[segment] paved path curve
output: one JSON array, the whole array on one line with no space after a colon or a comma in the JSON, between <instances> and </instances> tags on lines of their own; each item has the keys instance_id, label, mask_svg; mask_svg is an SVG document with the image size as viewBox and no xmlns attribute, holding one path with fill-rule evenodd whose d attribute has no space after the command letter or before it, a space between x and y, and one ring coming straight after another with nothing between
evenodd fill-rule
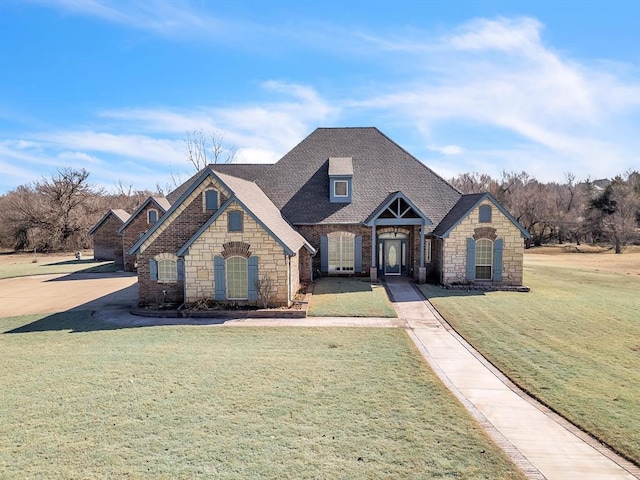
<instances>
[{"instance_id":1,"label":"paved path curve","mask_svg":"<svg viewBox=\"0 0 640 480\"><path fill-rule=\"evenodd\" d=\"M640 478L640 469L607 449L566 421L523 393L457 334L437 313L430 303L424 300L411 283L389 282L387 286L393 298L397 314L407 322L409 333L427 361L448 387L487 430L494 439L521 467L531 479L568 480L616 480Z\"/></svg>"}]
</instances>

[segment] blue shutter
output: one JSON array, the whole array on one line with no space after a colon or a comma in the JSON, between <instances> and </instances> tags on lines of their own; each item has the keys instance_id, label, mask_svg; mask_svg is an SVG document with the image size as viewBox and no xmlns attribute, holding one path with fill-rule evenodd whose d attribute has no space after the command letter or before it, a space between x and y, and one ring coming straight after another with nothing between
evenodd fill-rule
<instances>
[{"instance_id":1,"label":"blue shutter","mask_svg":"<svg viewBox=\"0 0 640 480\"><path fill-rule=\"evenodd\" d=\"M467 238L466 261L466 274L467 280L472 281L470 280L475 280L475 250L476 244L474 238Z\"/></svg>"},{"instance_id":2,"label":"blue shutter","mask_svg":"<svg viewBox=\"0 0 640 480\"><path fill-rule=\"evenodd\" d=\"M217 210L218 208L218 192L215 190L207 190L205 193L205 197L206 209L209 210Z\"/></svg>"},{"instance_id":3,"label":"blue shutter","mask_svg":"<svg viewBox=\"0 0 640 480\"><path fill-rule=\"evenodd\" d=\"M177 280L180 281L184 281L185 272L185 268L184 259L180 257L177 261Z\"/></svg>"},{"instance_id":4,"label":"blue shutter","mask_svg":"<svg viewBox=\"0 0 640 480\"><path fill-rule=\"evenodd\" d=\"M258 300L258 292L257 288L258 276L258 257L254 256L248 258L248 301L254 301Z\"/></svg>"},{"instance_id":5,"label":"blue shutter","mask_svg":"<svg viewBox=\"0 0 640 480\"><path fill-rule=\"evenodd\" d=\"M360 273L362 270L362 236L358 234L355 238L355 243L354 247L355 247L354 269L354 273Z\"/></svg>"},{"instance_id":6,"label":"blue shutter","mask_svg":"<svg viewBox=\"0 0 640 480\"><path fill-rule=\"evenodd\" d=\"M215 287L214 300L226 300L226 284L225 263L225 259L220 256L214 256L214 277Z\"/></svg>"},{"instance_id":7,"label":"blue shutter","mask_svg":"<svg viewBox=\"0 0 640 480\"><path fill-rule=\"evenodd\" d=\"M502 281L503 259L503 239L497 239L494 241L493 262L493 281L499 282Z\"/></svg>"},{"instance_id":8,"label":"blue shutter","mask_svg":"<svg viewBox=\"0 0 640 480\"><path fill-rule=\"evenodd\" d=\"M321 268L321 272L325 273L328 272L328 236L322 235L320 241L320 246Z\"/></svg>"},{"instance_id":9,"label":"blue shutter","mask_svg":"<svg viewBox=\"0 0 640 480\"><path fill-rule=\"evenodd\" d=\"M152 259L149 260L150 278L152 280L158 280L158 266L156 260Z\"/></svg>"}]
</instances>

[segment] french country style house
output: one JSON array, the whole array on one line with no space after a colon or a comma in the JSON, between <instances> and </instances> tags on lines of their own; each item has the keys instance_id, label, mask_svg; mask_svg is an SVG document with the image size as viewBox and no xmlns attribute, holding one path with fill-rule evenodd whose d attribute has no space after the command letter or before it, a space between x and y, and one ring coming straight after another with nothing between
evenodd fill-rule
<instances>
[{"instance_id":1,"label":"french country style house","mask_svg":"<svg viewBox=\"0 0 640 480\"><path fill-rule=\"evenodd\" d=\"M432 281L447 285L466 285L503 288L522 285L524 240L529 234L489 193L464 195L376 128L318 128L276 163L271 165L231 164L211 164L168 195L166 200L149 199L120 228L122 234L138 219L142 223L125 242L124 258L127 265L137 264L140 306L164 303L184 304L205 300L239 304L289 305L301 284L326 275L367 276L373 281L388 276L407 276L418 282Z\"/></svg>"}]
</instances>

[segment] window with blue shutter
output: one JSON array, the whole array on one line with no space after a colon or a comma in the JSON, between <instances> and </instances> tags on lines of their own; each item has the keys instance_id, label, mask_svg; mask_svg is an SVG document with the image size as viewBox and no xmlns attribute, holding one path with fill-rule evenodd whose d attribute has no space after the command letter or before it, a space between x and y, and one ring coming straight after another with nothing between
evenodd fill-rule
<instances>
[{"instance_id":1,"label":"window with blue shutter","mask_svg":"<svg viewBox=\"0 0 640 480\"><path fill-rule=\"evenodd\" d=\"M149 262L150 276L150 280L154 280L154 281L158 280L158 268L157 263L155 259L150 259Z\"/></svg>"},{"instance_id":2,"label":"window with blue shutter","mask_svg":"<svg viewBox=\"0 0 640 480\"><path fill-rule=\"evenodd\" d=\"M354 255L354 271L359 274L362 270L362 236L360 235L355 236Z\"/></svg>"},{"instance_id":3,"label":"window with blue shutter","mask_svg":"<svg viewBox=\"0 0 640 480\"><path fill-rule=\"evenodd\" d=\"M466 278L470 281L475 280L475 251L476 243L473 238L467 238L466 259Z\"/></svg>"},{"instance_id":4,"label":"window with blue shutter","mask_svg":"<svg viewBox=\"0 0 640 480\"><path fill-rule=\"evenodd\" d=\"M490 223L491 221L492 213L492 209L490 205L481 205L479 208L479 222L484 223Z\"/></svg>"},{"instance_id":5,"label":"window with blue shutter","mask_svg":"<svg viewBox=\"0 0 640 480\"><path fill-rule=\"evenodd\" d=\"M230 211L228 215L228 232L243 232L243 212L238 210L234 211Z\"/></svg>"},{"instance_id":6,"label":"window with blue shutter","mask_svg":"<svg viewBox=\"0 0 640 480\"><path fill-rule=\"evenodd\" d=\"M215 256L214 259L214 300L221 301L226 299L226 282L225 263L225 259L220 256Z\"/></svg>"},{"instance_id":7,"label":"window with blue shutter","mask_svg":"<svg viewBox=\"0 0 640 480\"><path fill-rule=\"evenodd\" d=\"M185 263L183 258L179 258L177 261L177 280L180 281L184 281L185 269Z\"/></svg>"},{"instance_id":8,"label":"window with blue shutter","mask_svg":"<svg viewBox=\"0 0 640 480\"><path fill-rule=\"evenodd\" d=\"M258 257L252 256L248 258L248 301L258 301Z\"/></svg>"},{"instance_id":9,"label":"window with blue shutter","mask_svg":"<svg viewBox=\"0 0 640 480\"><path fill-rule=\"evenodd\" d=\"M217 190L208 190L204 192L205 196L205 209L208 210L217 210L218 208L218 194Z\"/></svg>"},{"instance_id":10,"label":"window with blue shutter","mask_svg":"<svg viewBox=\"0 0 640 480\"><path fill-rule=\"evenodd\" d=\"M493 281L499 282L502 281L503 259L503 251L504 239L497 239L494 241L493 258Z\"/></svg>"},{"instance_id":11,"label":"window with blue shutter","mask_svg":"<svg viewBox=\"0 0 640 480\"><path fill-rule=\"evenodd\" d=\"M325 273L328 272L328 238L326 235L322 235L320 241L320 246L321 268L321 272Z\"/></svg>"}]
</instances>

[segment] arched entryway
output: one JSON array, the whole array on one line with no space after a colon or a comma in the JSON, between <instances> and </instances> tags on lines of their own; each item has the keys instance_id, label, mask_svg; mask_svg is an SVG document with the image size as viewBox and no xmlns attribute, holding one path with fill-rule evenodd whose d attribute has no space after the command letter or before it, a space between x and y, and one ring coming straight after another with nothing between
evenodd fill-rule
<instances>
[{"instance_id":1,"label":"arched entryway","mask_svg":"<svg viewBox=\"0 0 640 480\"><path fill-rule=\"evenodd\" d=\"M400 232L388 232L377 235L378 260L378 276L389 275L395 276L404 275L409 275L409 266L410 262L409 255L409 234Z\"/></svg>"}]
</instances>

